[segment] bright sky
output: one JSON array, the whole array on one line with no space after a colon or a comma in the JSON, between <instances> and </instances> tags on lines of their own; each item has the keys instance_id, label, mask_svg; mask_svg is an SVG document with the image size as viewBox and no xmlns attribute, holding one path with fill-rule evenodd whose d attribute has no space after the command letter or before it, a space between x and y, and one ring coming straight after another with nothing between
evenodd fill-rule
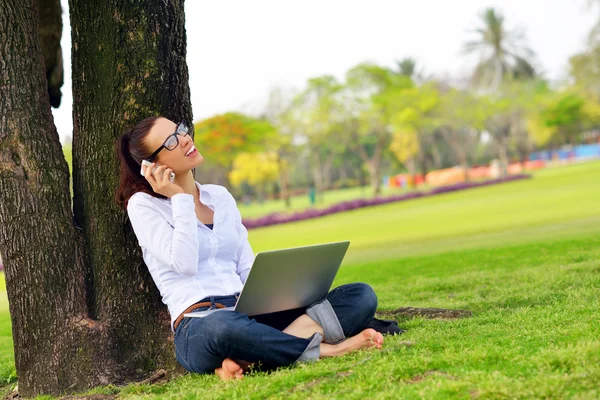
<instances>
[{"instance_id":1,"label":"bright sky","mask_svg":"<svg viewBox=\"0 0 600 400\"><path fill-rule=\"evenodd\" d=\"M418 68L429 74L465 75L472 67L472 61L462 57L460 51L463 43L471 37L469 31L478 25L478 13L487 7L494 7L504 13L509 27L517 26L525 29L529 45L536 53L538 64L548 78L558 80L566 76L568 57L583 49L586 36L595 21L595 15L585 7L585 0L455 0L422 0L418 1L400 0L218 0L187 0L186 4L187 54L194 121L227 111L238 110L252 113L260 111L271 88L277 85L289 88L301 88L308 78L329 73L342 79L346 71L360 62L371 61L388 66L405 57L415 57ZM61 0L64 13L64 27L62 45L65 62L65 82L61 107L53 112L61 140L72 134L72 116L70 24L68 20L68 0Z\"/></svg>"}]
</instances>

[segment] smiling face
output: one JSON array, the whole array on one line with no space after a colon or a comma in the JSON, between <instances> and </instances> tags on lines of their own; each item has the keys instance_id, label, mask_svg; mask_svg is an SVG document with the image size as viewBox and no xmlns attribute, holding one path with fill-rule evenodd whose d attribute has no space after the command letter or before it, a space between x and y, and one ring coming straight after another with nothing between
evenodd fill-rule
<instances>
[{"instance_id":1,"label":"smiling face","mask_svg":"<svg viewBox=\"0 0 600 400\"><path fill-rule=\"evenodd\" d=\"M165 165L173 170L176 175L185 173L191 170L203 162L203 157L195 148L192 137L188 135L177 135L178 145L170 151L164 147L152 161L159 165ZM152 153L161 146L169 136L175 132L177 128L177 124L165 118L159 118L144 139L145 146Z\"/></svg>"}]
</instances>

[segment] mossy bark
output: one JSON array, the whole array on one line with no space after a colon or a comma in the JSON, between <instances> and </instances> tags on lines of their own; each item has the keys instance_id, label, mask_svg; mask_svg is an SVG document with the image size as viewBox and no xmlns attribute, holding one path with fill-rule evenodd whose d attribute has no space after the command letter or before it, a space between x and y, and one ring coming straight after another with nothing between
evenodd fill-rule
<instances>
[{"instance_id":1,"label":"mossy bark","mask_svg":"<svg viewBox=\"0 0 600 400\"><path fill-rule=\"evenodd\" d=\"M150 115L161 114L171 119L192 121L185 51L186 46L183 1L115 2L71 0L74 116L73 154L73 211L69 188L69 172L52 118L45 67L38 34L38 12L35 0L7 0L0 4L0 102L0 247L4 260L20 396L32 396L43 393L58 395L83 390L99 384L119 384L143 378L158 368L182 372L175 359L168 312L144 264L125 212L113 202L118 180L118 162L114 150L116 138L126 126Z\"/></svg>"}]
</instances>

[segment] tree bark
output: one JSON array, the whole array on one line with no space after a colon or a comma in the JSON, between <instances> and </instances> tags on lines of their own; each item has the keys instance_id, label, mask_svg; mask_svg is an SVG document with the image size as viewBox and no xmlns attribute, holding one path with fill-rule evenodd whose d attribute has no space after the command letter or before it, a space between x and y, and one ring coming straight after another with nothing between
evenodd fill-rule
<instances>
[{"instance_id":1,"label":"tree bark","mask_svg":"<svg viewBox=\"0 0 600 400\"><path fill-rule=\"evenodd\" d=\"M74 108L73 167L74 214L76 222L83 230L85 239L87 302L91 316L102 321L110 327L112 340L112 357L125 370L119 374L133 377L156 368L176 368L169 314L142 260L140 248L124 211L118 208L113 199L118 183L118 161L113 153L116 139L125 128L151 115L161 115L175 122L185 119L193 129L187 66L184 8L184 0L139 2L129 1L113 3L100 0L70 0L73 57L72 64Z\"/></svg>"},{"instance_id":2,"label":"tree bark","mask_svg":"<svg viewBox=\"0 0 600 400\"><path fill-rule=\"evenodd\" d=\"M184 372L175 360L168 312L142 260L140 249L124 211L118 208L113 200L118 181L118 162L114 153L115 140L124 128L148 116L159 114L176 121L182 118L192 122L185 51L186 46L183 1L114 4L100 1L71 0L74 116L73 154L74 211L71 211L68 168L52 118L46 73L38 35L38 12L35 0L8 0L0 4L0 98L0 247L4 260L20 396L43 394L60 395L107 383L120 384L145 377L158 368Z\"/></svg>"},{"instance_id":3,"label":"tree bark","mask_svg":"<svg viewBox=\"0 0 600 400\"><path fill-rule=\"evenodd\" d=\"M109 333L104 325L89 318L85 300L84 273L82 237L73 223L69 185L69 173L51 113L45 69L38 36L38 11L34 0L8 0L0 4L0 24L4 32L0 39L0 156L0 246L4 257L6 282L12 326L16 368L19 378L19 391L22 396L31 396L41 393L58 394L62 391L82 389L93 384L108 383L114 378L111 372L116 365L103 357L107 350ZM92 363L92 358L107 362Z\"/></svg>"}]
</instances>

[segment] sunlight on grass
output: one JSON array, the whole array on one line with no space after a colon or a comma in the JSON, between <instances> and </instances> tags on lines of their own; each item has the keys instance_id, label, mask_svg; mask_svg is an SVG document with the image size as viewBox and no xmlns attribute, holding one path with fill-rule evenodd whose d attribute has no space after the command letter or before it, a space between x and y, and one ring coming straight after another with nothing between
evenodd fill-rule
<instances>
[{"instance_id":1,"label":"sunlight on grass","mask_svg":"<svg viewBox=\"0 0 600 400\"><path fill-rule=\"evenodd\" d=\"M600 398L600 326L598 322L600 275L600 201L600 162L539 171L533 179L347 212L307 221L251 230L250 240L255 252L273 249L349 239L352 245L333 286L358 281L370 283L379 295L379 310L392 310L403 306L457 308L473 310L473 317L456 320L430 320L419 318L399 321L406 332L399 337L388 337L383 351L363 351L343 357L282 369L270 374L254 373L237 382L223 383L213 375L187 374L164 384L97 387L88 393L119 393L120 398L192 399L243 398L430 398ZM6 292L1 291L0 303L0 380L14 380L11 331Z\"/></svg>"},{"instance_id":2,"label":"sunlight on grass","mask_svg":"<svg viewBox=\"0 0 600 400\"><path fill-rule=\"evenodd\" d=\"M530 180L506 183L436 196L377 206L335 214L316 219L250 230L249 236L254 252L344 240L351 242L343 265L349 264L472 248L513 244L562 237L564 229L569 234L587 233L599 230L600 206L600 162L590 163L540 171Z\"/></svg>"}]
</instances>

